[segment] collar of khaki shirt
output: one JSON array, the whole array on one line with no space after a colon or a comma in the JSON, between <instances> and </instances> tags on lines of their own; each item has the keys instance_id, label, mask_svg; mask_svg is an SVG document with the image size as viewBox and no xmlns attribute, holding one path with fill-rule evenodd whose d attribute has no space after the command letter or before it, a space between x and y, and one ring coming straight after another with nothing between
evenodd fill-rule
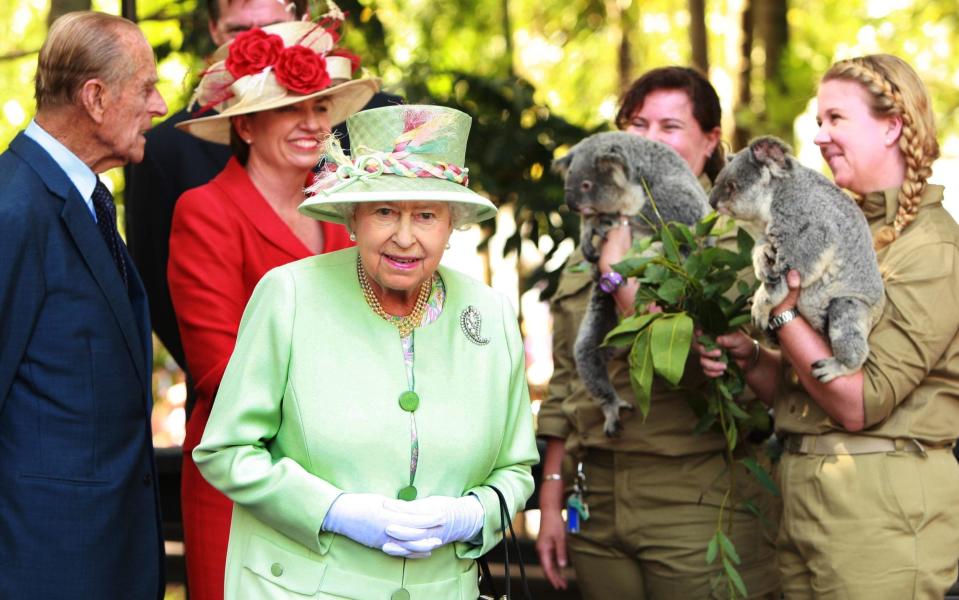
<instances>
[{"instance_id":1,"label":"collar of khaki shirt","mask_svg":"<svg viewBox=\"0 0 959 600\"><path fill-rule=\"evenodd\" d=\"M899 187L866 194L861 205L862 210L868 221L872 223L879 218L883 218L885 224L893 224L899 207L898 197L900 189ZM939 185L927 184L923 190L920 201L920 208L942 202L944 188Z\"/></svg>"}]
</instances>

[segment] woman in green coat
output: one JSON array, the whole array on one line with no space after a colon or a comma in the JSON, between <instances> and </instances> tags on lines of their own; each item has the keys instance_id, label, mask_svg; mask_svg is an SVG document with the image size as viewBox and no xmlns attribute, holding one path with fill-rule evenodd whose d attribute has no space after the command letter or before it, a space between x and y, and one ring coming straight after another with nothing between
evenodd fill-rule
<instances>
[{"instance_id":1,"label":"woman in green coat","mask_svg":"<svg viewBox=\"0 0 959 600\"><path fill-rule=\"evenodd\" d=\"M534 488L529 467L537 461L526 380L523 347L514 313L507 299L476 280L438 265L453 228L495 215L493 204L466 188L465 147L470 118L459 111L433 106L395 106L358 113L346 121L353 146L365 152L351 160L333 148L301 211L319 219L346 224L357 247L292 263L269 272L258 285L243 316L236 346L195 459L203 476L234 501L225 580L226 598L475 599L478 594L476 558L494 546L501 536L499 502L492 485L502 493L511 514L521 509Z\"/></svg>"}]
</instances>

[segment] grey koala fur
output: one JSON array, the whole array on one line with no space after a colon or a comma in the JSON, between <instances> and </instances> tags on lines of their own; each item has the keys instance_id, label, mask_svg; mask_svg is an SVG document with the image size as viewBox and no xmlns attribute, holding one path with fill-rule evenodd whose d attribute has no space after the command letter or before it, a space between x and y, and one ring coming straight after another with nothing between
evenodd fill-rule
<instances>
[{"instance_id":1,"label":"grey koala fur","mask_svg":"<svg viewBox=\"0 0 959 600\"><path fill-rule=\"evenodd\" d=\"M692 225L710 212L706 194L685 161L667 145L623 132L608 132L591 135L575 145L567 155L553 162L553 170L565 178L565 200L570 209L582 215L581 249L586 260L591 262L594 282L599 280L598 258L600 253L594 238L604 241L609 230L624 219L628 221L634 238L651 235L653 223L676 222ZM599 404L605 417L604 431L608 437L619 432L619 408L633 409L633 405L619 397L609 378L607 366L613 350L600 347L606 335L618 322L614 299L594 285L574 346L574 356L578 372L587 390Z\"/></svg>"},{"instance_id":2,"label":"grey koala fur","mask_svg":"<svg viewBox=\"0 0 959 600\"><path fill-rule=\"evenodd\" d=\"M755 325L765 330L768 326L771 309L782 302L789 292L786 277L790 269L797 269L801 276L801 290L796 309L818 333L828 336L834 357L812 363L812 374L822 383L857 371L868 357L868 334L881 314L885 299L883 284L869 228L864 216L852 199L821 174L800 164L790 153L790 148L780 140L769 136L756 139L744 150L736 154L719 174L710 198L713 207L738 219L752 222L764 231L753 248L753 264L760 286L753 298L752 318Z\"/></svg>"}]
</instances>

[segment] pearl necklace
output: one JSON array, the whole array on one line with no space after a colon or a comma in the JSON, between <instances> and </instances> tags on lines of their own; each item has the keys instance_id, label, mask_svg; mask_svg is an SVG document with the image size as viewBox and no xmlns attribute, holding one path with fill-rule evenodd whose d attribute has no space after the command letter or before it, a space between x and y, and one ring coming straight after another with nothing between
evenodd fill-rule
<instances>
[{"instance_id":1,"label":"pearl necklace","mask_svg":"<svg viewBox=\"0 0 959 600\"><path fill-rule=\"evenodd\" d=\"M359 256L357 262L357 273L360 285L367 303L376 315L395 326L399 331L401 337L408 337L415 328L419 326L432 288L432 277L427 278L421 286L417 299L412 311L409 315L402 317L391 315L383 309L373 290Z\"/></svg>"}]
</instances>

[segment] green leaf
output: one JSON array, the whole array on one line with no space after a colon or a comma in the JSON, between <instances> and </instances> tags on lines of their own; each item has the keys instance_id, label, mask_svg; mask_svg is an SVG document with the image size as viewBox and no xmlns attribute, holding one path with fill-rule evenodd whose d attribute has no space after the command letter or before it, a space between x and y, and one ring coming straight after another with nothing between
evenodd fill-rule
<instances>
[{"instance_id":1,"label":"green leaf","mask_svg":"<svg viewBox=\"0 0 959 600\"><path fill-rule=\"evenodd\" d=\"M756 477L760 484L775 496L779 496L780 492L777 486L768 473L758 462L755 458L747 457L739 461Z\"/></svg>"},{"instance_id":2,"label":"green leaf","mask_svg":"<svg viewBox=\"0 0 959 600\"><path fill-rule=\"evenodd\" d=\"M726 401L726 408L735 418L748 421L751 420L751 415L744 411L734 400Z\"/></svg>"},{"instance_id":3,"label":"green leaf","mask_svg":"<svg viewBox=\"0 0 959 600\"><path fill-rule=\"evenodd\" d=\"M710 299L704 299L697 313L698 321L705 332L714 336L722 335L730 330L729 323L723 310L717 301Z\"/></svg>"},{"instance_id":4,"label":"green leaf","mask_svg":"<svg viewBox=\"0 0 959 600\"><path fill-rule=\"evenodd\" d=\"M714 211L713 211L696 224L695 231L696 236L701 237L708 236L712 231L719 218L719 213Z\"/></svg>"},{"instance_id":5,"label":"green leaf","mask_svg":"<svg viewBox=\"0 0 959 600\"><path fill-rule=\"evenodd\" d=\"M657 294L667 305L675 305L685 290L685 283L682 279L676 278L674 279L668 279L660 285L660 286L657 290Z\"/></svg>"},{"instance_id":6,"label":"green leaf","mask_svg":"<svg viewBox=\"0 0 959 600\"><path fill-rule=\"evenodd\" d=\"M731 393L728 389L725 383L722 379L716 379L715 382L716 388L720 393L722 397L729 401L733 401L733 397Z\"/></svg>"},{"instance_id":7,"label":"green leaf","mask_svg":"<svg viewBox=\"0 0 959 600\"><path fill-rule=\"evenodd\" d=\"M742 502L742 506L755 516L761 519L763 516L761 511L757 504L752 499L748 499Z\"/></svg>"},{"instance_id":8,"label":"green leaf","mask_svg":"<svg viewBox=\"0 0 959 600\"><path fill-rule=\"evenodd\" d=\"M603 346L625 347L632 344L635 334L645 328L653 321L663 316L663 313L645 313L643 314L633 315L624 319L612 330L607 334L603 342Z\"/></svg>"},{"instance_id":9,"label":"green leaf","mask_svg":"<svg viewBox=\"0 0 959 600\"><path fill-rule=\"evenodd\" d=\"M732 318L729 321L729 329L733 329L750 322L751 320L751 315L747 314L743 314Z\"/></svg>"},{"instance_id":10,"label":"green leaf","mask_svg":"<svg viewBox=\"0 0 959 600\"><path fill-rule=\"evenodd\" d=\"M754 245L754 241L752 237L744 228L740 227L737 232L737 246L740 254L745 255L750 255Z\"/></svg>"},{"instance_id":11,"label":"green leaf","mask_svg":"<svg viewBox=\"0 0 959 600\"><path fill-rule=\"evenodd\" d=\"M585 261L581 261L580 263L568 266L566 269L567 272L574 273L583 272L587 271L591 267L589 263Z\"/></svg>"},{"instance_id":12,"label":"green leaf","mask_svg":"<svg viewBox=\"0 0 959 600\"><path fill-rule=\"evenodd\" d=\"M660 283L664 281L669 277L670 273L667 268L659 264L650 264L646 269L644 276L644 280L650 283Z\"/></svg>"},{"instance_id":13,"label":"green leaf","mask_svg":"<svg viewBox=\"0 0 959 600\"><path fill-rule=\"evenodd\" d=\"M724 558L723 563L724 569L728 577L742 597L747 597L747 589L740 575L731 562Z\"/></svg>"},{"instance_id":14,"label":"green leaf","mask_svg":"<svg viewBox=\"0 0 959 600\"><path fill-rule=\"evenodd\" d=\"M679 263L681 259L678 245L674 237L665 227L663 230L662 240L664 255L667 259L675 263Z\"/></svg>"},{"instance_id":15,"label":"green leaf","mask_svg":"<svg viewBox=\"0 0 959 600\"><path fill-rule=\"evenodd\" d=\"M648 264L655 260L658 257L646 256L632 256L612 265L612 269L626 277L635 277L642 276L645 271Z\"/></svg>"},{"instance_id":16,"label":"green leaf","mask_svg":"<svg viewBox=\"0 0 959 600\"><path fill-rule=\"evenodd\" d=\"M630 380L638 408L644 420L648 415L650 408L653 371L653 361L650 346L651 328L646 327L636 337L629 355L630 373Z\"/></svg>"},{"instance_id":17,"label":"green leaf","mask_svg":"<svg viewBox=\"0 0 959 600\"><path fill-rule=\"evenodd\" d=\"M686 313L668 314L651 325L651 350L655 371L664 379L673 385L677 385L682 377L692 341L693 325L692 319Z\"/></svg>"},{"instance_id":18,"label":"green leaf","mask_svg":"<svg viewBox=\"0 0 959 600\"><path fill-rule=\"evenodd\" d=\"M728 450L731 452L735 449L738 443L738 430L735 419L729 418L726 422L726 438Z\"/></svg>"},{"instance_id":19,"label":"green leaf","mask_svg":"<svg viewBox=\"0 0 959 600\"><path fill-rule=\"evenodd\" d=\"M715 560L717 556L718 552L718 538L719 532L710 539L707 547L706 560L706 564L712 564Z\"/></svg>"},{"instance_id":20,"label":"green leaf","mask_svg":"<svg viewBox=\"0 0 959 600\"><path fill-rule=\"evenodd\" d=\"M713 248L714 252L713 260L713 264L719 266L731 266L736 267L741 262L741 258L739 254L730 250L722 248Z\"/></svg>"},{"instance_id":21,"label":"green leaf","mask_svg":"<svg viewBox=\"0 0 959 600\"><path fill-rule=\"evenodd\" d=\"M695 239L692 232L685 224L677 222L673 222L668 225L676 240L680 240L688 246L692 247L696 245Z\"/></svg>"},{"instance_id":22,"label":"green leaf","mask_svg":"<svg viewBox=\"0 0 959 600\"><path fill-rule=\"evenodd\" d=\"M716 422L716 415L708 411L701 416L694 429L694 434L697 435L704 433L712 428Z\"/></svg>"},{"instance_id":23,"label":"green leaf","mask_svg":"<svg viewBox=\"0 0 959 600\"><path fill-rule=\"evenodd\" d=\"M700 254L694 253L687 258L683 264L683 268L688 274L690 278L696 280L700 279L705 275L708 268L703 262Z\"/></svg>"},{"instance_id":24,"label":"green leaf","mask_svg":"<svg viewBox=\"0 0 959 600\"><path fill-rule=\"evenodd\" d=\"M716 535L725 555L729 558L737 565L741 563L741 560L731 540L721 531L717 531Z\"/></svg>"}]
</instances>

